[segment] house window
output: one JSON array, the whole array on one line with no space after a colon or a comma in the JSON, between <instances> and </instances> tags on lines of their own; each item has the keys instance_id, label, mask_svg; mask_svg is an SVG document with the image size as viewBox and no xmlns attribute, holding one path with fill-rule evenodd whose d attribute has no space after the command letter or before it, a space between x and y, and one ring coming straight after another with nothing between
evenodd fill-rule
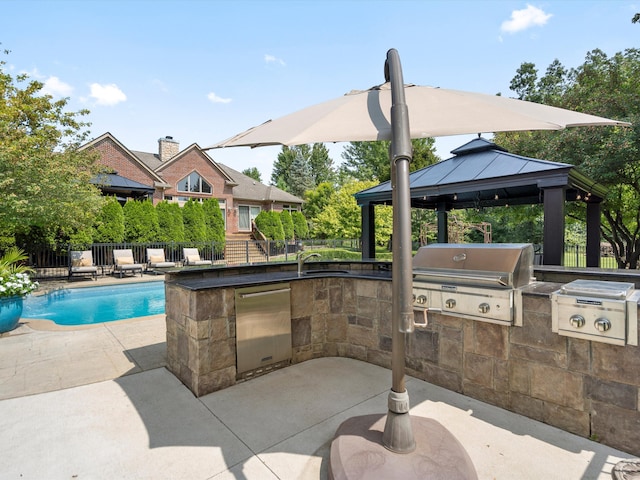
<instances>
[{"instance_id":1,"label":"house window","mask_svg":"<svg viewBox=\"0 0 640 480\"><path fill-rule=\"evenodd\" d=\"M209 183L208 183L196 172L192 172L192 173L178 182L177 186L177 190L181 192L212 194L212 189Z\"/></svg>"},{"instance_id":2,"label":"house window","mask_svg":"<svg viewBox=\"0 0 640 480\"><path fill-rule=\"evenodd\" d=\"M283 211L296 212L298 211L298 207L295 205L289 205L283 204Z\"/></svg>"}]
</instances>

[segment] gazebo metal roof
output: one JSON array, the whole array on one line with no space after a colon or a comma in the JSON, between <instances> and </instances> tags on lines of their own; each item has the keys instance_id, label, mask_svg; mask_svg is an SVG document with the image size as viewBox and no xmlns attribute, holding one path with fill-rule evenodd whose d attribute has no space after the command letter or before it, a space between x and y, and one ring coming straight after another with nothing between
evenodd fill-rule
<instances>
[{"instance_id":1,"label":"gazebo metal roof","mask_svg":"<svg viewBox=\"0 0 640 480\"><path fill-rule=\"evenodd\" d=\"M556 186L565 188L567 201L579 199L587 194L602 198L605 192L603 188L577 171L573 165L536 159L517 155L510 153L503 148L487 140L479 137L452 151L455 156L411 173L410 178L411 206L419 208L432 208L458 209L525 204L537 204L543 202L543 189ZM392 196L391 185L388 181L354 195L360 205L373 204L390 204Z\"/></svg>"},{"instance_id":2,"label":"gazebo metal roof","mask_svg":"<svg viewBox=\"0 0 640 480\"><path fill-rule=\"evenodd\" d=\"M115 173L100 173L90 181L100 188L104 195L115 195L118 197L125 197L135 198L146 197L153 194L155 190L155 188L135 181L119 175Z\"/></svg>"}]
</instances>

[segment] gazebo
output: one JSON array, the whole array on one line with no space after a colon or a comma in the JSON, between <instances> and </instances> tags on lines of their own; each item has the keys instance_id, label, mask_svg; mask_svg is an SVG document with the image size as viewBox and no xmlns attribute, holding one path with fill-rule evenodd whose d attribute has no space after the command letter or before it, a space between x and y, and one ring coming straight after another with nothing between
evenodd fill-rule
<instances>
[{"instance_id":1,"label":"gazebo","mask_svg":"<svg viewBox=\"0 0 640 480\"><path fill-rule=\"evenodd\" d=\"M437 237L438 243L446 243L448 237L447 224L448 212L454 209L460 209L515 205L544 204L543 261L544 265L563 265L564 250L565 201L581 201L586 203L586 266L599 267L600 249L600 205L605 193L605 189L579 172L573 165L530 158L510 153L505 149L483 138L479 137L450 152L455 156L414 172L410 176L411 207L416 208L431 209L437 212L438 233ZM363 258L375 258L374 205L390 205L392 201L391 183L388 181L354 195L361 209L363 250Z\"/></svg>"},{"instance_id":2,"label":"gazebo","mask_svg":"<svg viewBox=\"0 0 640 480\"><path fill-rule=\"evenodd\" d=\"M124 203L127 198L142 199L151 198L155 192L155 188L135 181L125 177L121 176L116 173L100 173L90 181L91 183L99 187L105 196L112 195L116 196L119 202Z\"/></svg>"}]
</instances>

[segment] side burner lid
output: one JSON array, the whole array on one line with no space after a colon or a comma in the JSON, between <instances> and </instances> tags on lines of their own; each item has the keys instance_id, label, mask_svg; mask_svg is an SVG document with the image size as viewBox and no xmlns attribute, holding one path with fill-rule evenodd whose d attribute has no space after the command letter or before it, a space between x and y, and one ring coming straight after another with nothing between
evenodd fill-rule
<instances>
[{"instance_id":1,"label":"side burner lid","mask_svg":"<svg viewBox=\"0 0 640 480\"><path fill-rule=\"evenodd\" d=\"M627 297L634 288L634 284L625 282L602 281L594 280L586 280L578 279L564 285L560 289L562 294L577 296L587 296L600 298L619 299L626 299Z\"/></svg>"}]
</instances>

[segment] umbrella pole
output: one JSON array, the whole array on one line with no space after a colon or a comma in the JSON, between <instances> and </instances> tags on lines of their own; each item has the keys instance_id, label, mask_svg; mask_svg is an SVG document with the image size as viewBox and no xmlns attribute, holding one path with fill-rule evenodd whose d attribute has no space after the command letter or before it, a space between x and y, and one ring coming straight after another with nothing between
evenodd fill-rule
<instances>
[{"instance_id":1,"label":"umbrella pole","mask_svg":"<svg viewBox=\"0 0 640 480\"><path fill-rule=\"evenodd\" d=\"M392 281L392 386L388 399L388 410L382 441L386 448L397 453L408 453L413 451L416 447L409 411L409 397L405 385L405 334L413 331L412 285L411 210L409 175L409 164L412 159L412 147L410 136L408 109L405 102L403 77L398 52L394 49L387 51L387 60L385 64L385 79L391 83L392 104L391 109L391 119L392 139L390 149L393 212Z\"/></svg>"}]
</instances>

